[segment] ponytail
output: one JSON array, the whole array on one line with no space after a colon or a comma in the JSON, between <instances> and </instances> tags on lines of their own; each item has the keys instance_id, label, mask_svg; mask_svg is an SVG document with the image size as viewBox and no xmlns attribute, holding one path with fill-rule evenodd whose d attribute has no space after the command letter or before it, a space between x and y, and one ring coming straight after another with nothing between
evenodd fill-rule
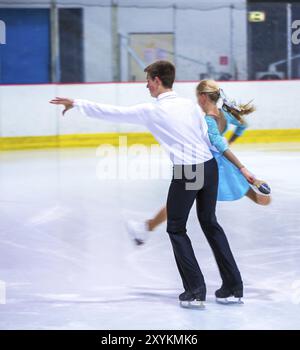
<instances>
[{"instance_id":1,"label":"ponytail","mask_svg":"<svg viewBox=\"0 0 300 350\"><path fill-rule=\"evenodd\" d=\"M222 108L232 114L241 124L246 124L242 116L247 115L255 111L255 107L251 104L252 100L246 104L236 104L236 102L228 99L224 92L218 85L214 80L201 80L196 89L197 93L201 94L203 93L207 95L212 102L216 104L221 97L223 103Z\"/></svg>"},{"instance_id":2,"label":"ponytail","mask_svg":"<svg viewBox=\"0 0 300 350\"><path fill-rule=\"evenodd\" d=\"M254 105L250 103L253 101L251 101L246 104L238 104L237 105L235 101L229 101L227 97L222 89L220 89L220 95L223 101L223 103L222 108L232 114L241 124L245 124L245 122L243 116L246 115L253 113L256 109Z\"/></svg>"}]
</instances>

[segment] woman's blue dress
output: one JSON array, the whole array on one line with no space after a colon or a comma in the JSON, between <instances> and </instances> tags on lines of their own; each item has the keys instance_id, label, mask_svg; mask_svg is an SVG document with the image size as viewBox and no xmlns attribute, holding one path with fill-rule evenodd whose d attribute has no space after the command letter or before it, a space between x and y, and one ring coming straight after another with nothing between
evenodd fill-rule
<instances>
[{"instance_id":1,"label":"woman's blue dress","mask_svg":"<svg viewBox=\"0 0 300 350\"><path fill-rule=\"evenodd\" d=\"M228 148L228 144L223 135L227 131L230 124L232 124L236 126L234 133L239 136L243 134L247 126L242 124L232 115L222 109L222 111L226 119L226 126L223 132L220 134L217 123L213 117L206 114L205 118L208 126L208 135L211 143L217 150L211 150L218 164L219 174L218 201L231 201L240 199L247 193L250 188L249 184L238 168L226 158L223 154Z\"/></svg>"}]
</instances>

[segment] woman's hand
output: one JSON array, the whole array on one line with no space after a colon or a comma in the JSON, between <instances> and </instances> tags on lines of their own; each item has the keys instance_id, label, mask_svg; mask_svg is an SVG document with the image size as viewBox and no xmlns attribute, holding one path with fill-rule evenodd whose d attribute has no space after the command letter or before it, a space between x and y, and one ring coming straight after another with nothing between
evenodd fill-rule
<instances>
[{"instance_id":1,"label":"woman's hand","mask_svg":"<svg viewBox=\"0 0 300 350\"><path fill-rule=\"evenodd\" d=\"M69 109L73 108L73 103L74 103L73 99L57 97L53 99L49 102L52 104L60 105L64 105L65 108L62 113L64 115Z\"/></svg>"},{"instance_id":2,"label":"woman's hand","mask_svg":"<svg viewBox=\"0 0 300 350\"><path fill-rule=\"evenodd\" d=\"M240 168L240 170L243 175L247 180L249 183L253 184L255 180L255 176L245 167L241 167L243 168Z\"/></svg>"}]
</instances>

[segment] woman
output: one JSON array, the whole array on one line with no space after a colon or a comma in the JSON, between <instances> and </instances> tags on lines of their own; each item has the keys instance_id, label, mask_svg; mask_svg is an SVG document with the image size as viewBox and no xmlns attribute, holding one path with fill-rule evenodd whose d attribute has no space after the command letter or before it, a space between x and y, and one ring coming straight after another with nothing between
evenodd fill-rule
<instances>
[{"instance_id":1,"label":"woman","mask_svg":"<svg viewBox=\"0 0 300 350\"><path fill-rule=\"evenodd\" d=\"M231 151L228 146L244 133L247 126L242 116L252 113L256 109L249 103L245 105L237 105L233 102L228 101L223 91L219 87L215 81L211 80L202 80L197 87L196 92L198 103L205 114L205 118L208 126L208 134L210 142L213 147L212 152L218 163L219 175L218 201L230 201L237 200L245 196L260 205L267 205L271 202L270 189L267 184L250 176L248 171ZM144 222L128 221L127 226L128 231L138 245L143 244L148 237L148 234L167 219L166 207L163 207L153 218ZM231 124L236 127L234 133L227 143L223 136ZM223 101L223 105L221 109L216 106L221 97Z\"/></svg>"}]
</instances>

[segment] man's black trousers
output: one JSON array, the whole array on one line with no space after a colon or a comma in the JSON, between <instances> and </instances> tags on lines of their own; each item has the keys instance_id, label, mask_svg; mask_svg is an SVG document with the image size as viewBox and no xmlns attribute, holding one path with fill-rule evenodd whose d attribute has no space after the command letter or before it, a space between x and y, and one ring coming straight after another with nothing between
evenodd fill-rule
<instances>
[{"instance_id":1,"label":"man's black trousers","mask_svg":"<svg viewBox=\"0 0 300 350\"><path fill-rule=\"evenodd\" d=\"M167 203L167 229L172 245L176 262L183 284L185 290L197 294L202 289L205 284L204 278L197 261L189 238L186 231L186 225L190 210L195 200L196 200L198 220L212 250L216 260L224 286L233 287L241 282L241 276L233 256L228 242L222 227L218 224L215 213L218 188L218 166L214 157L212 159L202 164L192 165L174 165L172 182L169 189ZM194 178L190 175L194 172ZM193 188L187 188L188 185Z\"/></svg>"}]
</instances>

